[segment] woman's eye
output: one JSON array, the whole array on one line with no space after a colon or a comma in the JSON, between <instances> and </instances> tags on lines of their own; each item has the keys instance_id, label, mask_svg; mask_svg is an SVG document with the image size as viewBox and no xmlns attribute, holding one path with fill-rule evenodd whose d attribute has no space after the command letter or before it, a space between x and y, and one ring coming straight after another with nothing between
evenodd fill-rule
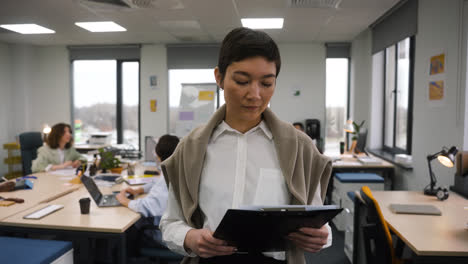
<instances>
[{"instance_id":1,"label":"woman's eye","mask_svg":"<svg viewBox=\"0 0 468 264\"><path fill-rule=\"evenodd\" d=\"M248 81L238 81L236 80L235 82L240 85L244 85L248 84Z\"/></svg>"},{"instance_id":2,"label":"woman's eye","mask_svg":"<svg viewBox=\"0 0 468 264\"><path fill-rule=\"evenodd\" d=\"M269 87L273 85L270 83L263 83L261 84L265 87Z\"/></svg>"}]
</instances>

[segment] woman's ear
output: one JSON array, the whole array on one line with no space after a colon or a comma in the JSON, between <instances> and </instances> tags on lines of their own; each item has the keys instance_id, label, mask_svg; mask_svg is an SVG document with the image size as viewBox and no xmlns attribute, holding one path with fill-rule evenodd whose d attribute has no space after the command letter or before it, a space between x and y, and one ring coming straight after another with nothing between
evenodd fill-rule
<instances>
[{"instance_id":1,"label":"woman's ear","mask_svg":"<svg viewBox=\"0 0 468 264\"><path fill-rule=\"evenodd\" d=\"M223 89L223 77L221 73L220 72L218 67L215 67L214 72L215 77L217 85L222 89Z\"/></svg>"}]
</instances>

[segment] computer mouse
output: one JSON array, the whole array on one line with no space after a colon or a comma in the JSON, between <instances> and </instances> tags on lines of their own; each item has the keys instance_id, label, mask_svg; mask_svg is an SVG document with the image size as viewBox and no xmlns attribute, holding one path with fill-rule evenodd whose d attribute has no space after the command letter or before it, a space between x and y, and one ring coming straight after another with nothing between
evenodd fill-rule
<instances>
[{"instance_id":1,"label":"computer mouse","mask_svg":"<svg viewBox=\"0 0 468 264\"><path fill-rule=\"evenodd\" d=\"M127 193L127 197L128 199L133 200L134 199L134 195L132 194Z\"/></svg>"}]
</instances>

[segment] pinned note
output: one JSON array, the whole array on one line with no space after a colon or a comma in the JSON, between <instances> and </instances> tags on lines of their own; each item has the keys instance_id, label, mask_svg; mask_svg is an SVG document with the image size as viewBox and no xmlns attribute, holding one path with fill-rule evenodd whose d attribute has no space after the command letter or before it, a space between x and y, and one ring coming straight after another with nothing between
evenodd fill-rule
<instances>
[{"instance_id":1,"label":"pinned note","mask_svg":"<svg viewBox=\"0 0 468 264\"><path fill-rule=\"evenodd\" d=\"M210 101L214 100L214 91L200 91L199 93L198 100L203 101Z\"/></svg>"}]
</instances>

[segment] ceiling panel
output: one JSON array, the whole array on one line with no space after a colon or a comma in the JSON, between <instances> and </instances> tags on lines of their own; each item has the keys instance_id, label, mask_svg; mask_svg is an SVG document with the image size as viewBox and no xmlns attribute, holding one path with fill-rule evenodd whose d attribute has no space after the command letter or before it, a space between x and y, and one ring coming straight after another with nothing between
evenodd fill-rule
<instances>
[{"instance_id":1,"label":"ceiling panel","mask_svg":"<svg viewBox=\"0 0 468 264\"><path fill-rule=\"evenodd\" d=\"M267 31L279 42L293 43L297 42L350 41L357 35L395 4L399 0L343 0L339 9L291 8L287 6L287 0L157 0L157 7L144 9L107 7L105 8L84 4L86 0L0 0L2 4L0 11L0 24L19 23L35 23L55 30L58 33L51 35L23 35L0 29L0 42L15 43L28 43L38 45L59 45L145 43L191 43L220 42L231 29L241 26L240 17L285 17L284 29ZM128 31L119 33L91 33L75 26L74 22L93 21L109 21L113 21L125 27ZM191 28L184 25L183 21L194 21L199 24L199 28ZM169 21L182 26L163 26ZM175 4L182 8L174 9Z\"/></svg>"}]
</instances>

